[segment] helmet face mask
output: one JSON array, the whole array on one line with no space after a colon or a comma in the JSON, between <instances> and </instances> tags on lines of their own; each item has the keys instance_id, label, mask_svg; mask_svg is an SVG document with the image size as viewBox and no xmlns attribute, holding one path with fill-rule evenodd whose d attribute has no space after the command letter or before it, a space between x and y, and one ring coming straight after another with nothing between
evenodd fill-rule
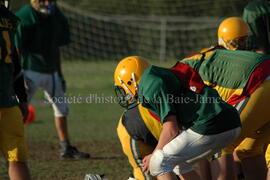
<instances>
[{"instance_id":1,"label":"helmet face mask","mask_svg":"<svg viewBox=\"0 0 270 180\"><path fill-rule=\"evenodd\" d=\"M4 5L8 10L10 7L10 0L0 0L1 4Z\"/></svg>"},{"instance_id":2,"label":"helmet face mask","mask_svg":"<svg viewBox=\"0 0 270 180\"><path fill-rule=\"evenodd\" d=\"M137 96L131 97L130 94L126 94L125 90L120 86L115 85L114 88L117 99L118 104L123 107L127 109L129 109L137 105Z\"/></svg>"},{"instance_id":3,"label":"helmet face mask","mask_svg":"<svg viewBox=\"0 0 270 180\"><path fill-rule=\"evenodd\" d=\"M121 85L120 86L116 85L115 86L115 91L119 105L127 109L129 109L133 107L133 105L137 105L137 97L138 85L135 78L134 72L131 73L132 78L125 84L124 82L119 76L117 77ZM133 93L131 89L131 88L127 87L130 86L135 88L135 92Z\"/></svg>"},{"instance_id":4,"label":"helmet face mask","mask_svg":"<svg viewBox=\"0 0 270 180\"><path fill-rule=\"evenodd\" d=\"M150 64L146 61L140 57L136 56L130 56L120 61L116 68L114 75L115 86L114 87L118 102L122 107L129 108L134 106L132 105L137 105L138 98L138 94L139 82L143 73L144 72L146 68L148 68Z\"/></svg>"},{"instance_id":5,"label":"helmet face mask","mask_svg":"<svg viewBox=\"0 0 270 180\"><path fill-rule=\"evenodd\" d=\"M54 0L31 0L31 4L34 9L40 13L45 16L49 16L54 14L55 13L56 1Z\"/></svg>"},{"instance_id":6,"label":"helmet face mask","mask_svg":"<svg viewBox=\"0 0 270 180\"><path fill-rule=\"evenodd\" d=\"M247 49L247 44L248 46L247 39L250 33L249 29L248 24L244 22L241 18L235 17L231 17L226 19L220 24L220 25L218 29L218 44L222 46L227 49L234 50L242 50Z\"/></svg>"},{"instance_id":7,"label":"helmet face mask","mask_svg":"<svg viewBox=\"0 0 270 180\"><path fill-rule=\"evenodd\" d=\"M220 45L226 48L226 49L233 50L245 50L247 49L248 41L248 36L244 36L233 40L227 40L227 41L222 38L219 39L219 45Z\"/></svg>"}]
</instances>

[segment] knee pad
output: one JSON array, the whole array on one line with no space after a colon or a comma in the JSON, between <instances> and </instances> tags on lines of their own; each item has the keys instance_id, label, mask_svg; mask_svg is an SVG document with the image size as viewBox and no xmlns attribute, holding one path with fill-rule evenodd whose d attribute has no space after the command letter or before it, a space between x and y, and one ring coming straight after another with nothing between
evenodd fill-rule
<instances>
[{"instance_id":1,"label":"knee pad","mask_svg":"<svg viewBox=\"0 0 270 180\"><path fill-rule=\"evenodd\" d=\"M164 174L163 168L162 166L165 156L164 158L164 154L162 150L156 150L153 154L150 160L150 165L149 163L150 168L150 172L152 176L156 176Z\"/></svg>"},{"instance_id":2,"label":"knee pad","mask_svg":"<svg viewBox=\"0 0 270 180\"><path fill-rule=\"evenodd\" d=\"M150 172L152 176L158 176L167 173L172 172L174 167L175 167L172 162L168 161L169 159L169 157L165 155L165 153L161 150L156 150L153 154L150 160L150 165L149 163L150 168Z\"/></svg>"}]
</instances>

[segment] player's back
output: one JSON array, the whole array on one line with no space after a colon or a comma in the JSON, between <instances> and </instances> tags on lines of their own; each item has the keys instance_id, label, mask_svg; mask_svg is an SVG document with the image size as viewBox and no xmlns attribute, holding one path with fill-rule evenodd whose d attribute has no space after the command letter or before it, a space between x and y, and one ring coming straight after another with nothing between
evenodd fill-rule
<instances>
[{"instance_id":1,"label":"player's back","mask_svg":"<svg viewBox=\"0 0 270 180\"><path fill-rule=\"evenodd\" d=\"M198 54L187 58L184 58L181 62L189 65L197 70L201 76L206 85L208 85L214 88L218 91L220 95L225 101L229 101L234 95L241 96L247 86L252 75L256 72L256 77L259 82L254 85L258 86L260 81L262 81L266 78L267 74L267 69L265 65L270 58L270 56L248 51L242 51L238 50L234 51L230 50L219 49L212 51L206 52L206 55L204 55L204 58L198 58L203 56L202 54Z\"/></svg>"}]
</instances>

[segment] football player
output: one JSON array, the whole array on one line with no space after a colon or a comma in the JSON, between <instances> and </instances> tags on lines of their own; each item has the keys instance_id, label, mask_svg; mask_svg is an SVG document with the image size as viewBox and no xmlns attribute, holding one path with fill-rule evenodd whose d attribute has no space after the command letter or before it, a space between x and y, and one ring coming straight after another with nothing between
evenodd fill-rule
<instances>
[{"instance_id":1,"label":"football player","mask_svg":"<svg viewBox=\"0 0 270 180\"><path fill-rule=\"evenodd\" d=\"M229 50L248 50L248 39L250 31L248 26L241 18L235 17L231 17L224 20L220 25L218 31L218 41L220 46L217 46L213 48L208 48L204 50L197 54L191 55L184 59L187 60L192 60L197 59L201 57L201 60L194 63L190 64L192 62L185 61L189 64L193 67L200 67L205 58L207 59L215 49L220 49L224 47ZM251 177L261 177L255 174L260 174L263 178L266 170L264 165L266 161L261 158L261 152L263 143L267 143L265 138L264 142L256 141L261 143L259 146L251 144L247 141L243 142L242 145L237 148L239 152L246 154L243 158L242 163L246 176ZM222 98L226 101L231 94L226 91L217 89ZM224 173L228 170L232 170L232 168L226 168L226 163L218 163L224 165L220 167L222 170L217 172L224 172L222 176L225 174L232 174L232 172ZM269 156L266 156L267 164L269 168ZM226 80L234 82L233 80L225 79ZM216 72L212 72L214 77ZM244 67L240 66L239 70ZM239 56L236 51L236 56ZM239 82L242 79L239 77ZM250 150L254 153L249 153ZM266 155L270 153L267 151ZM219 167L215 165L212 167ZM230 58L224 58L224 60ZM242 121L246 121L243 118ZM253 126L250 123L249 126ZM268 136L265 133L264 136ZM255 165L257 161L257 167ZM252 129L249 130L252 132ZM216 84L220 86L220 84ZM249 57L252 58L253 56ZM259 156L256 155L260 154ZM217 162L213 163L216 164Z\"/></svg>"},{"instance_id":2,"label":"football player","mask_svg":"<svg viewBox=\"0 0 270 180\"><path fill-rule=\"evenodd\" d=\"M67 20L63 13L57 8L56 0L31 0L30 4L23 6L16 14L20 19L21 21L17 29L15 36L15 42L16 48L18 48L21 56L27 88L28 98L29 103L39 87L42 89L47 99L52 105L54 112L54 116L55 124L59 139L60 151L60 158L63 159L69 158L86 159L90 157L90 153L81 152L74 146L70 142L69 138L67 118L68 114L68 105L66 101L60 101L59 99L65 98L65 82L61 68L60 47L69 43L69 28Z\"/></svg>"},{"instance_id":3,"label":"football player","mask_svg":"<svg viewBox=\"0 0 270 180\"><path fill-rule=\"evenodd\" d=\"M8 172L10 179L26 180L30 180L30 174L26 162L28 158L28 151L27 149L24 135L23 120L27 115L27 98L24 86L24 81L22 76L17 53L14 47L13 35L19 22L18 18L13 13L8 10L9 1L0 0L0 48L1 52L0 61L0 132L0 150L8 164Z\"/></svg>"},{"instance_id":4,"label":"football player","mask_svg":"<svg viewBox=\"0 0 270 180\"><path fill-rule=\"evenodd\" d=\"M234 151L240 160L244 173L245 179L265 179L267 170L264 155L264 147L269 143L270 133L270 119L267 112L270 100L269 90L270 92L270 56L264 55L249 51L241 51L239 50L233 51L222 49L217 49L199 53L183 59L181 62L185 63L196 69L196 70L201 76L206 85L216 89L223 100L236 107L241 115L242 131L238 139L230 145L223 149L222 156L218 159L219 163L214 167L219 168L219 178L224 179L233 179L233 168L227 168L232 166L232 155Z\"/></svg>"},{"instance_id":5,"label":"football player","mask_svg":"<svg viewBox=\"0 0 270 180\"><path fill-rule=\"evenodd\" d=\"M188 66L182 63L177 63L173 68L167 69L151 65L141 57L135 56L131 56L120 61L116 68L114 76L115 85L118 90L118 95L124 105L132 105L139 101L142 106L146 108L159 118L162 125L162 129L158 139L157 145L152 153L143 158L143 166L144 172L150 172L152 176L157 176L157 179L165 179L167 180L176 179L173 171L176 167L184 178L200 179L199 175L193 170L193 165L200 160L212 155L233 141L240 133L241 129L241 125L238 113L233 107L221 100L217 93L214 89L205 86L198 73ZM212 103L216 101L220 103Z\"/></svg>"}]
</instances>

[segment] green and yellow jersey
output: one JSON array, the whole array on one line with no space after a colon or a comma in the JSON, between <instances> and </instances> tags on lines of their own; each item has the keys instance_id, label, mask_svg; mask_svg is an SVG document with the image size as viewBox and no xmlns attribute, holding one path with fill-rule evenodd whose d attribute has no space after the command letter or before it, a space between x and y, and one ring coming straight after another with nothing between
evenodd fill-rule
<instances>
[{"instance_id":1,"label":"green and yellow jersey","mask_svg":"<svg viewBox=\"0 0 270 180\"><path fill-rule=\"evenodd\" d=\"M14 66L12 60L12 56L14 49L15 51L13 44L13 36L17 26L19 22L18 18L5 8L4 6L0 5L0 108L7 107L11 107L17 104L17 101L15 93L13 87L13 80Z\"/></svg>"},{"instance_id":2,"label":"green and yellow jersey","mask_svg":"<svg viewBox=\"0 0 270 180\"><path fill-rule=\"evenodd\" d=\"M216 50L208 51L204 53L198 53L183 59L181 62L189 65L197 70L206 85L210 86L216 89L223 100L233 105L239 102L246 97L256 90L256 89L270 74L270 56L256 53L248 51L244 51L236 50L236 51L221 49Z\"/></svg>"},{"instance_id":3,"label":"green and yellow jersey","mask_svg":"<svg viewBox=\"0 0 270 180\"><path fill-rule=\"evenodd\" d=\"M59 62L59 47L68 44L70 40L68 23L66 17L56 7L56 11L54 15L45 18L32 8L30 4L28 4L21 8L16 14L20 18L21 22L18 27L15 36L15 43L16 47L20 49L21 55L21 59L23 63L23 69L28 70L44 73L52 73L58 70Z\"/></svg>"},{"instance_id":4,"label":"green and yellow jersey","mask_svg":"<svg viewBox=\"0 0 270 180\"><path fill-rule=\"evenodd\" d=\"M219 115L226 116L224 112L233 111L237 117L236 110L231 106L223 101L218 94L216 90L204 85L198 73L189 66L182 63L177 63L173 68L167 69L159 67L153 65L146 69L140 81L139 91L139 99L141 104L160 118L160 122L163 123L166 116L170 114L176 115L178 121L184 129L190 128L196 132L202 134L215 134L223 132L230 129L235 128L240 126L240 122L239 118L224 118L218 117Z\"/></svg>"}]
</instances>

